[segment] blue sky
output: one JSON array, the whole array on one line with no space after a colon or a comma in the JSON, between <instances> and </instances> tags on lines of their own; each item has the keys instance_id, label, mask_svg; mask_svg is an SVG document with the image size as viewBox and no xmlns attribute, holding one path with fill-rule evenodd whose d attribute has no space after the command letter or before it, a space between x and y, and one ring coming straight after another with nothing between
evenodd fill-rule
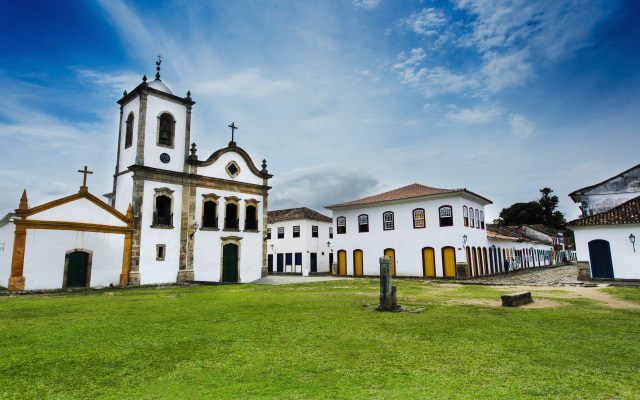
<instances>
[{"instance_id":1,"label":"blue sky","mask_svg":"<svg viewBox=\"0 0 640 400\"><path fill-rule=\"evenodd\" d=\"M99 195L110 192L115 163L119 110L116 100L139 84L143 75L154 77L156 56L162 54L162 80L177 95L184 96L189 89L195 102L191 133L201 159L229 143L231 121L240 127L235 140L258 162L265 158L272 175L269 209L306 206L326 212L322 207L417 183L442 188L466 188L495 202L486 209L489 222L511 203L537 199L542 187L551 187L561 200L561 210L572 220L579 212L567 195L570 191L602 181L640 163L639 149L640 105L640 2L634 1L594 0L340 0L136 1L106 0L8 1L0 3L0 135L2 142L0 174L0 215L17 208L22 189L27 189L31 206L74 193L83 181L77 170L86 165L95 173L89 177L90 192Z\"/></svg>"}]
</instances>

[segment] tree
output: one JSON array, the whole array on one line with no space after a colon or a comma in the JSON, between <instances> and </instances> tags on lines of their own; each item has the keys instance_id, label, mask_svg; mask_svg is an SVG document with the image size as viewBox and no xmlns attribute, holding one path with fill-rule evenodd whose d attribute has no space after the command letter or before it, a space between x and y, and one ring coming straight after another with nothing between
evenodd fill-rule
<instances>
[{"instance_id":1,"label":"tree","mask_svg":"<svg viewBox=\"0 0 640 400\"><path fill-rule=\"evenodd\" d=\"M494 224L499 226L518 225L530 225L541 224L558 229L565 229L566 222L562 213L556 210L559 200L557 196L550 194L554 191L549 188L544 188L540 190L542 195L538 201L532 201L524 203L516 203L509 207L505 208L500 212L498 219L494 220Z\"/></svg>"}]
</instances>

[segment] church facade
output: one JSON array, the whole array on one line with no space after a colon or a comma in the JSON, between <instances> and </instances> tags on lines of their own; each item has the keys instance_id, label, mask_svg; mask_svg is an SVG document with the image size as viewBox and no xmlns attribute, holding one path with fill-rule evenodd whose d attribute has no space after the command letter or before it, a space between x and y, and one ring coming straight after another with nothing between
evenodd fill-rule
<instances>
[{"instance_id":1,"label":"church facade","mask_svg":"<svg viewBox=\"0 0 640 400\"><path fill-rule=\"evenodd\" d=\"M117 157L112 192L106 195L109 205L89 193L85 183L78 194L31 209L26 205L26 193L12 221L16 228L13 245L23 241L21 227L28 228L24 220L41 211L49 220L64 224L96 225L94 212L85 207L74 213L74 208L84 201L108 213L102 216L110 221L113 233L121 236L107 249L103 247L106 239L97 237L81 249L95 260L101 254L119 254L120 262L109 261L113 270L106 274L110 277L95 281L95 274L89 272L78 286L85 287L125 284L133 285L198 281L223 282L252 282L267 273L267 250L266 241L269 174L264 160L260 169L256 166L249 155L233 141L236 125L231 123L232 138L227 147L217 150L204 160L199 160L195 143L191 144L191 113L194 103L188 91L185 97L176 96L160 79L160 61L155 81L148 82L145 75L142 83L119 100L120 116ZM21 281L14 279L13 290L67 287L60 273L58 264L64 265L65 255L68 250L61 245L47 251L46 262L41 262L34 271L23 268ZM44 243L27 244L18 255L14 249L13 259L28 255L44 254ZM35 275L48 273L54 271L46 283L36 283ZM81 261L79 269L91 269L90 261ZM12 266L11 277L18 278L17 273Z\"/></svg>"}]
</instances>

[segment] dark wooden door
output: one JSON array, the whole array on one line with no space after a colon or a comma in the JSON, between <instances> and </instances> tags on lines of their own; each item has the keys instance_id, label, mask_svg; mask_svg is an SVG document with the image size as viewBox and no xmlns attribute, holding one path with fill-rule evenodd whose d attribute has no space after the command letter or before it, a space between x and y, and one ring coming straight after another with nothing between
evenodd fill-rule
<instances>
[{"instance_id":1,"label":"dark wooden door","mask_svg":"<svg viewBox=\"0 0 640 400\"><path fill-rule=\"evenodd\" d=\"M609 242L604 240L594 240L588 243L589 248L591 268L592 278L614 278L614 276Z\"/></svg>"},{"instance_id":2,"label":"dark wooden door","mask_svg":"<svg viewBox=\"0 0 640 400\"><path fill-rule=\"evenodd\" d=\"M331 253L333 252L329 253L329 272L333 271L332 270L333 260L333 253Z\"/></svg>"},{"instance_id":3,"label":"dark wooden door","mask_svg":"<svg viewBox=\"0 0 640 400\"><path fill-rule=\"evenodd\" d=\"M317 272L317 253L310 253L310 271L313 272Z\"/></svg>"},{"instance_id":4,"label":"dark wooden door","mask_svg":"<svg viewBox=\"0 0 640 400\"><path fill-rule=\"evenodd\" d=\"M273 255L268 255L268 271L269 273L273 272Z\"/></svg>"},{"instance_id":5,"label":"dark wooden door","mask_svg":"<svg viewBox=\"0 0 640 400\"><path fill-rule=\"evenodd\" d=\"M87 287L87 281L88 259L89 254L85 252L81 251L77 251L69 254L69 262L67 272L67 287Z\"/></svg>"},{"instance_id":6,"label":"dark wooden door","mask_svg":"<svg viewBox=\"0 0 640 400\"><path fill-rule=\"evenodd\" d=\"M223 248L223 265L222 282L238 282L238 246L234 244L226 244Z\"/></svg>"},{"instance_id":7,"label":"dark wooden door","mask_svg":"<svg viewBox=\"0 0 640 400\"><path fill-rule=\"evenodd\" d=\"M284 270L284 261L283 254L281 253L279 254L277 254L277 272L283 272Z\"/></svg>"}]
</instances>

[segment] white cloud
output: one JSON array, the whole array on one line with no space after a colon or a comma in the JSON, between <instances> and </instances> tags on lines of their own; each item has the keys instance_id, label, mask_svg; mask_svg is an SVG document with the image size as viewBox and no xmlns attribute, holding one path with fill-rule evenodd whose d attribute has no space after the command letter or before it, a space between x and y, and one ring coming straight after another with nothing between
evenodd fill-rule
<instances>
[{"instance_id":1,"label":"white cloud","mask_svg":"<svg viewBox=\"0 0 640 400\"><path fill-rule=\"evenodd\" d=\"M535 129L533 123L527 120L523 115L517 114L511 114L509 120L509 124L511 128L511 135L516 138L521 139L526 139L532 137L536 134Z\"/></svg>"},{"instance_id":2,"label":"white cloud","mask_svg":"<svg viewBox=\"0 0 640 400\"><path fill-rule=\"evenodd\" d=\"M202 91L210 93L214 95L229 96L254 97L265 97L277 93L293 89L295 85L290 79L270 80L264 77L259 69L255 68L249 68L222 80L205 82L202 85Z\"/></svg>"},{"instance_id":3,"label":"white cloud","mask_svg":"<svg viewBox=\"0 0 640 400\"><path fill-rule=\"evenodd\" d=\"M453 121L466 123L467 124L480 124L489 122L493 120L504 113L503 109L499 107L477 106L470 109L469 108L463 109L453 109L446 114L446 118Z\"/></svg>"},{"instance_id":4,"label":"white cloud","mask_svg":"<svg viewBox=\"0 0 640 400\"><path fill-rule=\"evenodd\" d=\"M529 51L526 49L512 54L500 54L493 52L486 53L483 58L484 64L482 71L485 77L485 85L490 91L497 92L508 87L515 87L520 86L530 79L533 74L533 67L529 59Z\"/></svg>"},{"instance_id":5,"label":"white cloud","mask_svg":"<svg viewBox=\"0 0 640 400\"><path fill-rule=\"evenodd\" d=\"M356 7L362 7L368 9L372 9L378 6L380 2L380 0L354 0L353 3Z\"/></svg>"},{"instance_id":6,"label":"white cloud","mask_svg":"<svg viewBox=\"0 0 640 400\"><path fill-rule=\"evenodd\" d=\"M136 75L131 73L117 74L119 75L103 73L87 69L80 68L76 70L77 74L83 79L102 86L106 86L115 89L130 88L134 88L142 82L142 76Z\"/></svg>"},{"instance_id":7,"label":"white cloud","mask_svg":"<svg viewBox=\"0 0 640 400\"><path fill-rule=\"evenodd\" d=\"M444 67L426 68L422 68L417 70L411 66L399 72L401 82L417 89L427 98L442 94L453 93L462 93L469 89L478 87L479 85L475 78L470 76L454 74Z\"/></svg>"},{"instance_id":8,"label":"white cloud","mask_svg":"<svg viewBox=\"0 0 640 400\"><path fill-rule=\"evenodd\" d=\"M404 23L409 26L412 31L418 34L428 36L433 36L438 34L438 28L446 24L447 23L447 19L445 15L442 11L435 8L422 9L420 12L414 12L411 17L405 20Z\"/></svg>"}]
</instances>

